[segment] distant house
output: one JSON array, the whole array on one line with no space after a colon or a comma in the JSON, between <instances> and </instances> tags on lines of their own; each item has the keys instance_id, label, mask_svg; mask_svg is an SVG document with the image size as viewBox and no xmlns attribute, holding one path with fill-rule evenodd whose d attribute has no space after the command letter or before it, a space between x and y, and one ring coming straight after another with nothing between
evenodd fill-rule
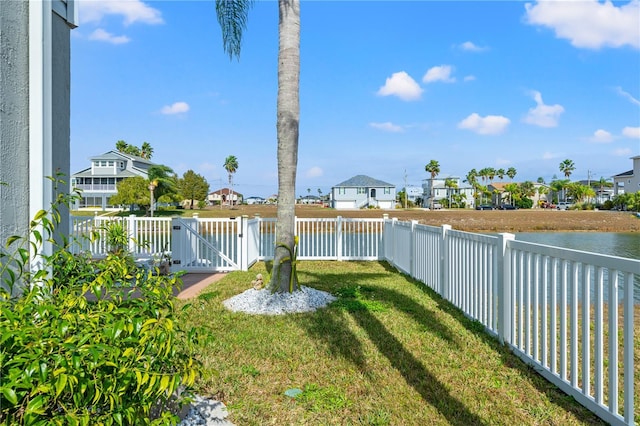
<instances>
[{"instance_id":1,"label":"distant house","mask_svg":"<svg viewBox=\"0 0 640 426\"><path fill-rule=\"evenodd\" d=\"M311 195L307 195L305 196L299 197L297 201L298 204L321 204L322 202L321 198L319 196Z\"/></svg>"},{"instance_id":2,"label":"distant house","mask_svg":"<svg viewBox=\"0 0 640 426\"><path fill-rule=\"evenodd\" d=\"M423 191L422 187L414 186L407 186L405 189L407 197L407 200L413 203L416 203L416 201L420 201L423 197Z\"/></svg>"},{"instance_id":3,"label":"distant house","mask_svg":"<svg viewBox=\"0 0 640 426\"><path fill-rule=\"evenodd\" d=\"M207 197L207 201L211 204L216 205L222 204L223 205L238 205L243 203L243 195L239 193L228 188L222 188L222 189L209 193Z\"/></svg>"},{"instance_id":4,"label":"distant house","mask_svg":"<svg viewBox=\"0 0 640 426\"><path fill-rule=\"evenodd\" d=\"M615 196L622 193L632 193L640 191L640 154L639 156L630 157L633 162L633 169L613 176L614 186L613 191Z\"/></svg>"},{"instance_id":5,"label":"distant house","mask_svg":"<svg viewBox=\"0 0 640 426\"><path fill-rule=\"evenodd\" d=\"M491 199L494 206L499 206L502 204L513 204L513 202L510 198L510 194L506 191L505 186L512 182L493 182L487 186L488 190L492 193ZM541 202L548 201L552 198L548 196L550 189L548 185L535 182L534 181L533 186L534 193L529 197L533 203L533 207L538 207ZM540 188L544 188L541 191Z\"/></svg>"},{"instance_id":6,"label":"distant house","mask_svg":"<svg viewBox=\"0 0 640 426\"><path fill-rule=\"evenodd\" d=\"M443 177L431 179L424 179L422 186L423 191L422 206L423 207L427 208L431 206L431 196L433 196L434 203L436 202L441 203L442 200L447 200L456 198L460 198L461 200L467 208L475 208L474 191L472 186L463 182L461 178L456 176L449 176L447 177ZM447 187L444 183L448 180L455 182L455 185L451 187ZM433 194L431 190L431 185L433 185Z\"/></svg>"},{"instance_id":7,"label":"distant house","mask_svg":"<svg viewBox=\"0 0 640 426\"><path fill-rule=\"evenodd\" d=\"M250 196L252 197L248 197L245 199L245 203L249 205L258 204L265 204L266 200L264 198L257 196Z\"/></svg>"},{"instance_id":8,"label":"distant house","mask_svg":"<svg viewBox=\"0 0 640 426\"><path fill-rule=\"evenodd\" d=\"M396 191L395 185L378 180L372 178L364 175L357 175L331 188L332 207L336 209L357 209L370 207L374 207L384 209L395 209Z\"/></svg>"},{"instance_id":9,"label":"distant house","mask_svg":"<svg viewBox=\"0 0 640 426\"><path fill-rule=\"evenodd\" d=\"M82 198L75 203L74 209L89 208L104 210L117 207L109 204L109 198L117 193L117 183L128 177L140 176L147 179L148 175L148 169L155 164L146 159L113 150L100 155L90 158L91 163L90 167L71 175L71 188L82 190Z\"/></svg>"}]
</instances>

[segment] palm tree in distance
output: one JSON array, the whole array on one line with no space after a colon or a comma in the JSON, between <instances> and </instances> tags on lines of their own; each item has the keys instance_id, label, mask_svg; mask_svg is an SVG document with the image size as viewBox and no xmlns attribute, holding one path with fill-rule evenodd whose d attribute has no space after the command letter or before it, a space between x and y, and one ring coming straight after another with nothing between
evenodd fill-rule
<instances>
[{"instance_id":1,"label":"palm tree in distance","mask_svg":"<svg viewBox=\"0 0 640 426\"><path fill-rule=\"evenodd\" d=\"M437 160L431 160L425 167L425 171L429 173L431 178L430 189L431 189L430 200L430 208L433 209L434 201L434 190L433 181L440 172L440 166Z\"/></svg>"},{"instance_id":2,"label":"palm tree in distance","mask_svg":"<svg viewBox=\"0 0 640 426\"><path fill-rule=\"evenodd\" d=\"M229 155L231 156L226 157L223 167L227 171L228 175L228 179L230 187L229 196L229 204L232 205L234 204L233 197L233 174L235 174L238 168L238 159L233 155Z\"/></svg>"},{"instance_id":3,"label":"palm tree in distance","mask_svg":"<svg viewBox=\"0 0 640 426\"><path fill-rule=\"evenodd\" d=\"M295 186L297 166L299 125L299 86L300 64L300 0L279 0L279 32L277 118L278 202L277 207L276 242L270 286L273 291L284 292L291 292L300 288L295 271L295 260L291 257L295 250ZM254 0L216 0L216 14L222 30L224 50L232 57L239 57L243 31L246 27L247 15Z\"/></svg>"},{"instance_id":4,"label":"palm tree in distance","mask_svg":"<svg viewBox=\"0 0 640 426\"><path fill-rule=\"evenodd\" d=\"M575 169L575 166L573 161L569 159L566 159L561 162L559 166L559 170L563 173L567 181L569 178L572 173ZM563 189L563 198L565 202L566 200L566 189Z\"/></svg>"},{"instance_id":5,"label":"palm tree in distance","mask_svg":"<svg viewBox=\"0 0 640 426\"><path fill-rule=\"evenodd\" d=\"M145 142L142 143L140 151L140 157L141 157L148 160L152 157L154 151L152 147L149 143L145 141Z\"/></svg>"},{"instance_id":6,"label":"palm tree in distance","mask_svg":"<svg viewBox=\"0 0 640 426\"><path fill-rule=\"evenodd\" d=\"M512 180L513 180L517 173L516 169L513 167L509 167L506 172L506 175Z\"/></svg>"},{"instance_id":7,"label":"palm tree in distance","mask_svg":"<svg viewBox=\"0 0 640 426\"><path fill-rule=\"evenodd\" d=\"M150 195L150 216L153 217L154 205L154 196L157 200L163 195L176 191L176 181L173 170L169 167L164 165L153 165L148 170L148 175Z\"/></svg>"},{"instance_id":8,"label":"palm tree in distance","mask_svg":"<svg viewBox=\"0 0 640 426\"><path fill-rule=\"evenodd\" d=\"M127 147L128 145L126 141L122 140L118 140L116 143L116 150L119 152L126 153Z\"/></svg>"}]
</instances>

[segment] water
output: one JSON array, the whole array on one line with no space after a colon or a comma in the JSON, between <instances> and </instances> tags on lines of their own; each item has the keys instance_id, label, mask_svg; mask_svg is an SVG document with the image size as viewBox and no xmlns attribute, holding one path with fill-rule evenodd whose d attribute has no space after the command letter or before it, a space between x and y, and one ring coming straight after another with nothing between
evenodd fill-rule
<instances>
[{"instance_id":1,"label":"water","mask_svg":"<svg viewBox=\"0 0 640 426\"><path fill-rule=\"evenodd\" d=\"M516 234L516 239L523 241L559 247L590 252L628 258L637 260L640 259L640 233L627 233L573 232L555 232L553 233L520 233ZM636 304L640 304L640 275L635 275L634 284L635 288L634 295L634 300Z\"/></svg>"},{"instance_id":2,"label":"water","mask_svg":"<svg viewBox=\"0 0 640 426\"><path fill-rule=\"evenodd\" d=\"M516 234L516 239L523 241L590 252L610 255L635 259L640 259L640 233L627 233L573 232L561 232L557 233L520 233Z\"/></svg>"}]
</instances>

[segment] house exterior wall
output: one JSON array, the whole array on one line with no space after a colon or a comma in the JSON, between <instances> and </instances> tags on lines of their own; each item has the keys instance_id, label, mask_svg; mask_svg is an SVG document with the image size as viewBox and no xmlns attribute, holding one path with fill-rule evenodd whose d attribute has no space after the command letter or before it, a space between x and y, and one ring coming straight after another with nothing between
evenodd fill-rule
<instances>
[{"instance_id":1,"label":"house exterior wall","mask_svg":"<svg viewBox=\"0 0 640 426\"><path fill-rule=\"evenodd\" d=\"M39 210L50 208L51 202L56 199L56 191L68 192L66 185L56 188L48 178L54 176L69 180L70 72L70 30L74 25L75 19L69 19L69 11L74 15L74 0L54 0L50 2L34 1L0 1L0 110L0 181L8 185L0 185L0 243L4 243L10 235L27 235L30 220ZM61 220L54 239L69 233L68 215L62 211ZM46 254L51 252L51 244L46 241L40 251Z\"/></svg>"},{"instance_id":2,"label":"house exterior wall","mask_svg":"<svg viewBox=\"0 0 640 426\"><path fill-rule=\"evenodd\" d=\"M614 177L614 196L623 193L632 193L640 191L640 155L631 157L633 162L633 166L632 173L629 175Z\"/></svg>"},{"instance_id":3,"label":"house exterior wall","mask_svg":"<svg viewBox=\"0 0 640 426\"><path fill-rule=\"evenodd\" d=\"M27 2L0 1L0 73L0 181L8 185L0 185L0 243L3 244L10 235L26 235L29 222L29 205L25 202L16 202L16 200L25 200L25 194L29 194L29 100L28 45L29 41L28 26L29 10Z\"/></svg>"},{"instance_id":4,"label":"house exterior wall","mask_svg":"<svg viewBox=\"0 0 640 426\"><path fill-rule=\"evenodd\" d=\"M332 187L332 193L333 207L336 209L358 209L368 206L377 207L383 209L393 209L395 206L396 190L392 187Z\"/></svg>"}]
</instances>

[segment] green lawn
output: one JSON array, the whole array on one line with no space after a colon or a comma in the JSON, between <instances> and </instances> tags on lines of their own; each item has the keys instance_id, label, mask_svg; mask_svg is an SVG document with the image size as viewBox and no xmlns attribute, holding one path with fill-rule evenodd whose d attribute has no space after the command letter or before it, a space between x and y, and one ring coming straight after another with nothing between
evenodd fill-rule
<instances>
[{"instance_id":1,"label":"green lawn","mask_svg":"<svg viewBox=\"0 0 640 426\"><path fill-rule=\"evenodd\" d=\"M594 415L545 380L484 332L480 325L464 317L460 312L423 285L391 269L385 262L300 262L299 277L303 285L331 292L340 298L327 308L312 313L283 316L260 316L229 312L221 305L224 300L247 289L257 273L268 275L268 265L259 263L248 272L233 272L204 291L184 312L184 321L194 326L205 326L213 337L200 351L204 369L197 391L203 395L216 397L228 406L231 421L238 425L416 425L439 424L468 425L604 424ZM295 398L285 396L285 391L296 388L304 392Z\"/></svg>"}]
</instances>

